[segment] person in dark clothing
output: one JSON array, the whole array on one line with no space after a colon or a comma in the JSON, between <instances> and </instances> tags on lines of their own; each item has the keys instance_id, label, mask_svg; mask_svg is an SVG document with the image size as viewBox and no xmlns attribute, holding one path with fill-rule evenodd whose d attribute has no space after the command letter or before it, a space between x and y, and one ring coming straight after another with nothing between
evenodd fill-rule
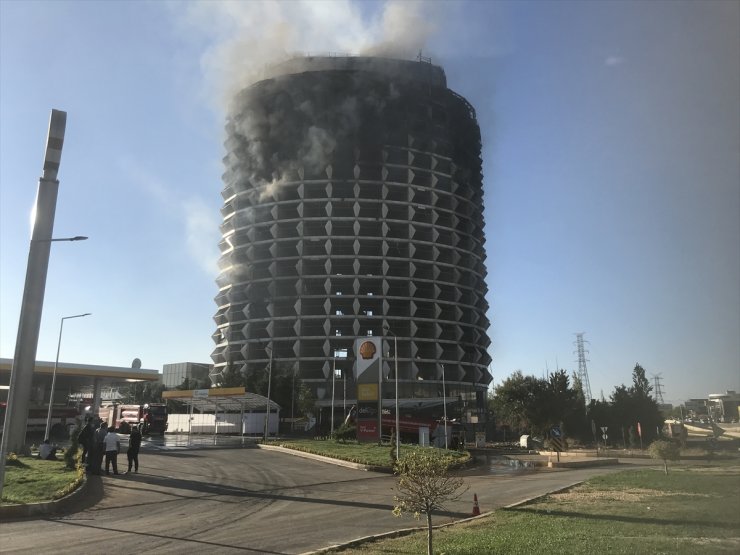
<instances>
[{"instance_id":1,"label":"person in dark clothing","mask_svg":"<svg viewBox=\"0 0 740 555\"><path fill-rule=\"evenodd\" d=\"M78 442L82 449L81 463L85 464L90 450L93 437L93 431L92 426L89 419L87 419L84 426L83 426L78 435Z\"/></svg>"},{"instance_id":2,"label":"person in dark clothing","mask_svg":"<svg viewBox=\"0 0 740 555\"><path fill-rule=\"evenodd\" d=\"M133 465L136 473L138 473L139 462L138 459L138 455L141 443L142 437L139 426L134 426L131 431L129 441L129 446L127 451L128 463L128 472L130 473Z\"/></svg>"},{"instance_id":3,"label":"person in dark clothing","mask_svg":"<svg viewBox=\"0 0 740 555\"><path fill-rule=\"evenodd\" d=\"M95 475L100 475L103 458L105 451L105 437L108 432L106 422L101 422L99 428L95 430L92 443L91 444L91 451L88 460L88 472Z\"/></svg>"}]
</instances>

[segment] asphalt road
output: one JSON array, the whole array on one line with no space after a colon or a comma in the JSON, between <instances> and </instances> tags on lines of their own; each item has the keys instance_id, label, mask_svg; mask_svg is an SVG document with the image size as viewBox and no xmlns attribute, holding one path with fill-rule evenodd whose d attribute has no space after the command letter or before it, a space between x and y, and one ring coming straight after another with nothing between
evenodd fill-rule
<instances>
[{"instance_id":1,"label":"asphalt road","mask_svg":"<svg viewBox=\"0 0 740 555\"><path fill-rule=\"evenodd\" d=\"M395 481L392 475L351 469L248 446L242 448L152 449L140 453L140 472L132 475L91 477L86 497L68 515L4 522L0 528L0 552L5 553L197 553L231 553L299 554L360 537L423 524L410 517L395 518L391 513ZM610 472L615 468L513 472L484 466L462 472L469 489L459 500L449 504L448 513L434 517L435 524L470 516L475 492L483 512L570 485L595 474Z\"/></svg>"}]
</instances>

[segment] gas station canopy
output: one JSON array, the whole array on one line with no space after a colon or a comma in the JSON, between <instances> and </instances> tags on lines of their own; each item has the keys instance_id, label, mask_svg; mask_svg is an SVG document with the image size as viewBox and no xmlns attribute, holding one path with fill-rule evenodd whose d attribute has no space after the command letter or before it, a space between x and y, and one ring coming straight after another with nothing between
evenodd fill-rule
<instances>
[{"instance_id":1,"label":"gas station canopy","mask_svg":"<svg viewBox=\"0 0 740 555\"><path fill-rule=\"evenodd\" d=\"M244 387L234 387L230 388L217 388L193 390L177 390L163 391L162 396L163 400L172 400L184 403L188 406L198 410L202 413L217 412L235 412L261 410L265 410L268 402L267 397L246 391ZM271 411L280 409L279 405L273 401L269 401Z\"/></svg>"}]
</instances>

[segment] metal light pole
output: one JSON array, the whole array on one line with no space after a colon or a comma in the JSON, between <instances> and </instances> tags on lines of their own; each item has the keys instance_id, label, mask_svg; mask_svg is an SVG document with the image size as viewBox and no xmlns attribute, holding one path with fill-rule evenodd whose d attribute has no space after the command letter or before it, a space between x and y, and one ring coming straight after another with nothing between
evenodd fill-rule
<instances>
[{"instance_id":1,"label":"metal light pole","mask_svg":"<svg viewBox=\"0 0 740 555\"><path fill-rule=\"evenodd\" d=\"M332 388L331 407L331 411L330 436L333 436L334 432L334 412L335 390L336 366L336 351L333 352L332 379Z\"/></svg>"},{"instance_id":2,"label":"metal light pole","mask_svg":"<svg viewBox=\"0 0 740 555\"><path fill-rule=\"evenodd\" d=\"M394 368L395 385L395 427L396 431L395 435L396 445L396 460L398 460L400 455L400 431L399 424L400 426L399 409L398 384L398 367L397 344L397 335L391 331L389 327L384 326L384 329L394 337L394 363L395 369Z\"/></svg>"},{"instance_id":3,"label":"metal light pole","mask_svg":"<svg viewBox=\"0 0 740 555\"><path fill-rule=\"evenodd\" d=\"M444 431L445 445L445 449L448 449L447 423L446 398L446 392L445 373L444 364L442 364L442 370L443 392L443 400L444 422Z\"/></svg>"},{"instance_id":4,"label":"metal light pole","mask_svg":"<svg viewBox=\"0 0 740 555\"><path fill-rule=\"evenodd\" d=\"M294 431L294 416L295 394L295 384L296 370L294 369L292 377L291 398L291 433L295 432Z\"/></svg>"},{"instance_id":5,"label":"metal light pole","mask_svg":"<svg viewBox=\"0 0 740 555\"><path fill-rule=\"evenodd\" d=\"M91 315L91 312L82 314L64 317L61 318L57 352L53 372L48 411L44 439L50 439L51 422L54 398L56 377L59 359L64 320L83 317Z\"/></svg>"},{"instance_id":6,"label":"metal light pole","mask_svg":"<svg viewBox=\"0 0 740 555\"><path fill-rule=\"evenodd\" d=\"M333 436L334 428L334 419L335 409L334 405L335 401L335 392L336 366L336 358L347 359L347 349L340 349L338 350L333 350L332 380L332 390L331 423L331 433ZM346 417L346 377L342 369L340 369L343 378L344 386L344 400L343 409L345 413L345 419Z\"/></svg>"},{"instance_id":7,"label":"metal light pole","mask_svg":"<svg viewBox=\"0 0 740 555\"><path fill-rule=\"evenodd\" d=\"M36 357L51 243L59 183L57 179L66 127L66 112L52 110L48 130L42 176L39 180L34 212L35 216L29 250L25 283L21 306L18 330L8 392L7 405L2 440L0 444L0 499L2 495L7 452L24 452L29 402Z\"/></svg>"},{"instance_id":8,"label":"metal light pole","mask_svg":"<svg viewBox=\"0 0 740 555\"><path fill-rule=\"evenodd\" d=\"M264 437L264 441L267 442L269 434L269 426L270 410L271 378L272 366L273 352L272 347L268 345L264 349L269 351L270 359L269 357L268 378L268 383L267 400L265 422Z\"/></svg>"}]
</instances>

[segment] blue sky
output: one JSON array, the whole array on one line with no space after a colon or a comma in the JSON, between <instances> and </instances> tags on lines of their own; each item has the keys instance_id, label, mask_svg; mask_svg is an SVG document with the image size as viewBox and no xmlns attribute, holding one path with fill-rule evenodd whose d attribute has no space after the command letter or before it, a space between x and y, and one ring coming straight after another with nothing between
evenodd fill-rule
<instances>
[{"instance_id":1,"label":"blue sky","mask_svg":"<svg viewBox=\"0 0 740 555\"><path fill-rule=\"evenodd\" d=\"M38 352L39 360L55 359L60 317L91 311L94 316L66 322L60 360L126 366L137 356L148 369L170 362L209 360L212 342L225 105L230 93L257 76L260 68L290 52L388 52L411 56L420 48L446 69L449 85L476 106L484 140L489 298L494 382L518 369L538 375L557 366L575 370L574 332L587 332L590 379L594 397L630 380L635 362L643 364L649 376L660 373L666 400L676 401L740 387L740 75L740 5L736 2L343 2L0 2L0 357L13 356L27 258L31 208L35 197L50 109L69 112L54 236L88 235L88 242L53 244Z\"/></svg>"}]
</instances>

